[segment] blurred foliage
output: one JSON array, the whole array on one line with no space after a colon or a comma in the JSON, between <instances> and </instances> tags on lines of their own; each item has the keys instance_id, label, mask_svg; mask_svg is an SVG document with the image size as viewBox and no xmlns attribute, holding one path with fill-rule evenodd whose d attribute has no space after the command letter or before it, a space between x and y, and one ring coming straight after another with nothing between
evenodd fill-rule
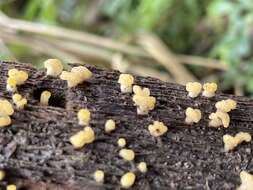
<instances>
[{"instance_id":1,"label":"blurred foliage","mask_svg":"<svg viewBox=\"0 0 253 190\"><path fill-rule=\"evenodd\" d=\"M252 57L253 17L253 0L247 0L162 0L94 0L90 1L86 0L32 0L0 0L0 9L8 15L12 17L49 24L58 25L75 29L84 30L116 39L131 41L136 34L142 31L150 31L159 35L163 40L174 52L195 55L200 55L204 57L212 57L217 58L230 65L230 70L220 77L220 73L215 73L223 83L224 87L228 89L236 84L244 87L247 93L253 94L253 61ZM22 54L27 52L16 46L11 48L19 58Z\"/></svg>"}]
</instances>

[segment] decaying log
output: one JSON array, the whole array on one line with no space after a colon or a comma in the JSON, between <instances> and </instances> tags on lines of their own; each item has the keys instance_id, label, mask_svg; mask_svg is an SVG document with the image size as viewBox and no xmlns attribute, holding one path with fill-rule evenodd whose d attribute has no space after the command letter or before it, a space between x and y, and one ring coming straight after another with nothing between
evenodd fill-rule
<instances>
[{"instance_id":1,"label":"decaying log","mask_svg":"<svg viewBox=\"0 0 253 190\"><path fill-rule=\"evenodd\" d=\"M219 93L213 98L208 99L201 96L195 99L189 99L183 86L167 83L151 78L135 77L136 84L150 88L152 96L156 96L157 102L155 109L145 116L137 115L130 94L122 94L117 81L119 73L115 71L108 71L90 66L86 66L95 74L90 80L76 87L68 89L65 81L46 76L43 70L38 71L29 65L9 62L0 62L0 98L11 100L11 93L5 91L7 71L11 68L18 68L29 72L29 78L25 85L19 86L19 93L28 98L28 104L25 109L14 113L11 126L0 129L0 168L7 172L7 176L1 184L2 189L6 184L14 183L26 190L42 190L65 189L81 190L120 189L120 177L126 172L132 170L136 172L137 178L133 189L189 189L208 190L217 189L228 190L235 189L240 183L239 173L242 169L253 173L253 162L252 157L253 143L241 144L233 152L225 153L223 147L222 136L227 133L233 135L239 131L252 132L253 122L253 101L245 97L236 97ZM76 116L78 109L87 107L92 113L91 126L95 129L96 139L94 143L90 144L79 150L75 150L69 142L69 137L83 128L78 123ZM232 98L238 101L238 108L230 113L231 123L229 128L216 129L208 127L208 115L215 110L214 103L225 98ZM126 162L118 156L119 148L116 141L120 137L125 137L127 141L127 146L135 151L136 157L133 163ZM199 124L191 126L184 125L185 109L189 106L200 109L204 117ZM168 132L158 140L150 135L147 127L154 119L164 122L169 128ZM44 90L49 90L53 94L48 107L39 106L39 95ZM119 127L114 133L108 134L104 133L104 122L110 118L114 119ZM105 170L105 181L104 185L95 184L91 174L97 169ZM141 161L146 161L148 165L148 171L145 175L137 171L134 166Z\"/></svg>"}]
</instances>

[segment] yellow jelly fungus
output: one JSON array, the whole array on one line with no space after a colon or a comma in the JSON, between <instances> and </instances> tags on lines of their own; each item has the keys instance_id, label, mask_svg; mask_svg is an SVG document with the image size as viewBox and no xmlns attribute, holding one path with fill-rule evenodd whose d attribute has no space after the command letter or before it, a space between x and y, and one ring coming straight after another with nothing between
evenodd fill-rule
<instances>
[{"instance_id":1,"label":"yellow jelly fungus","mask_svg":"<svg viewBox=\"0 0 253 190\"><path fill-rule=\"evenodd\" d=\"M7 186L6 190L17 190L17 189L16 185L10 184L12 185L7 185Z\"/></svg>"},{"instance_id":2,"label":"yellow jelly fungus","mask_svg":"<svg viewBox=\"0 0 253 190\"><path fill-rule=\"evenodd\" d=\"M82 148L85 144L89 144L93 142L95 139L95 134L92 128L90 127L85 127L84 130L80 131L74 135L70 137L70 141L73 146L77 149Z\"/></svg>"},{"instance_id":3,"label":"yellow jelly fungus","mask_svg":"<svg viewBox=\"0 0 253 190\"><path fill-rule=\"evenodd\" d=\"M44 66L47 70L47 75L55 77L59 76L62 72L63 70L63 66L60 60L56 59L49 59L44 62Z\"/></svg>"},{"instance_id":4,"label":"yellow jelly fungus","mask_svg":"<svg viewBox=\"0 0 253 190\"><path fill-rule=\"evenodd\" d=\"M44 106L48 106L50 97L51 97L51 92L50 92L46 90L42 92L40 98L40 105Z\"/></svg>"},{"instance_id":5,"label":"yellow jelly fungus","mask_svg":"<svg viewBox=\"0 0 253 190\"><path fill-rule=\"evenodd\" d=\"M236 189L239 190L253 190L253 175L245 171L241 171L240 173L241 185Z\"/></svg>"},{"instance_id":6,"label":"yellow jelly fungus","mask_svg":"<svg viewBox=\"0 0 253 190\"><path fill-rule=\"evenodd\" d=\"M25 83L25 82L28 78L28 73L24 71L16 69L11 69L8 71L8 75L11 79L12 78L16 80L16 84L19 85L21 85Z\"/></svg>"},{"instance_id":7,"label":"yellow jelly fungus","mask_svg":"<svg viewBox=\"0 0 253 190\"><path fill-rule=\"evenodd\" d=\"M204 91L203 91L202 95L206 97L210 98L214 96L215 96L215 92L216 92L218 87L216 83L205 83L203 86Z\"/></svg>"},{"instance_id":8,"label":"yellow jelly fungus","mask_svg":"<svg viewBox=\"0 0 253 190\"><path fill-rule=\"evenodd\" d=\"M0 116L8 116L13 115L14 111L14 110L11 103L7 100L0 100Z\"/></svg>"},{"instance_id":9,"label":"yellow jelly fungus","mask_svg":"<svg viewBox=\"0 0 253 190\"><path fill-rule=\"evenodd\" d=\"M128 172L124 174L121 178L120 182L122 187L125 188L130 188L134 184L136 176L135 175L133 172Z\"/></svg>"},{"instance_id":10,"label":"yellow jelly fungus","mask_svg":"<svg viewBox=\"0 0 253 190\"><path fill-rule=\"evenodd\" d=\"M15 79L10 77L8 77L6 86L6 90L12 92L18 91L17 90L17 83Z\"/></svg>"},{"instance_id":11,"label":"yellow jelly fungus","mask_svg":"<svg viewBox=\"0 0 253 190\"><path fill-rule=\"evenodd\" d=\"M130 161L134 160L135 156L135 154L133 150L132 149L128 149L124 148L125 149L121 149L119 153L120 157L121 157L126 160L129 161Z\"/></svg>"},{"instance_id":12,"label":"yellow jelly fungus","mask_svg":"<svg viewBox=\"0 0 253 190\"><path fill-rule=\"evenodd\" d=\"M5 127L10 125L11 123L11 118L8 116L0 116L0 127Z\"/></svg>"},{"instance_id":13,"label":"yellow jelly fungus","mask_svg":"<svg viewBox=\"0 0 253 190\"><path fill-rule=\"evenodd\" d=\"M125 138L119 138L117 142L118 146L121 147L125 147L126 146L126 142Z\"/></svg>"},{"instance_id":14,"label":"yellow jelly fungus","mask_svg":"<svg viewBox=\"0 0 253 190\"><path fill-rule=\"evenodd\" d=\"M97 170L94 172L94 176L93 176L96 182L99 183L104 183L104 172L101 170Z\"/></svg>"},{"instance_id":15,"label":"yellow jelly fungus","mask_svg":"<svg viewBox=\"0 0 253 190\"><path fill-rule=\"evenodd\" d=\"M2 181L4 179L6 174L5 175L5 171L1 170L0 171L0 181Z\"/></svg>"},{"instance_id":16,"label":"yellow jelly fungus","mask_svg":"<svg viewBox=\"0 0 253 190\"><path fill-rule=\"evenodd\" d=\"M149 96L150 96L150 90L147 88L141 88L140 86L136 85L133 86L133 91L135 95L142 96L146 96L144 97Z\"/></svg>"},{"instance_id":17,"label":"yellow jelly fungus","mask_svg":"<svg viewBox=\"0 0 253 190\"><path fill-rule=\"evenodd\" d=\"M126 93L131 93L132 91L132 86L134 82L134 77L132 75L128 74L120 74L118 81L118 82L120 85L121 92Z\"/></svg>"},{"instance_id":18,"label":"yellow jelly fungus","mask_svg":"<svg viewBox=\"0 0 253 190\"><path fill-rule=\"evenodd\" d=\"M91 114L89 110L87 109L80 109L77 115L78 116L79 124L80 125L89 125L90 120L91 118Z\"/></svg>"},{"instance_id":19,"label":"yellow jelly fungus","mask_svg":"<svg viewBox=\"0 0 253 190\"><path fill-rule=\"evenodd\" d=\"M198 123L201 119L202 115L200 110L198 109L194 109L190 107L188 107L185 112L186 116L185 122L188 124Z\"/></svg>"},{"instance_id":20,"label":"yellow jelly fungus","mask_svg":"<svg viewBox=\"0 0 253 190\"><path fill-rule=\"evenodd\" d=\"M152 136L157 137L164 135L167 131L168 129L164 124L163 122L155 121L154 120L153 124L149 125L148 128L149 131Z\"/></svg>"},{"instance_id":21,"label":"yellow jelly fungus","mask_svg":"<svg viewBox=\"0 0 253 190\"><path fill-rule=\"evenodd\" d=\"M149 113L149 111L153 110L155 106L156 100L156 98L152 96L146 96L134 95L132 99L134 103L135 106L137 106L137 114L141 115L145 115Z\"/></svg>"},{"instance_id":22,"label":"yellow jelly fungus","mask_svg":"<svg viewBox=\"0 0 253 190\"><path fill-rule=\"evenodd\" d=\"M244 141L246 142L250 142L251 140L251 135L248 133L244 132L241 132L237 133L234 137L230 135L227 134L223 136L224 148L226 152L227 152L234 149L236 147Z\"/></svg>"},{"instance_id":23,"label":"yellow jelly fungus","mask_svg":"<svg viewBox=\"0 0 253 190\"><path fill-rule=\"evenodd\" d=\"M219 127L223 125L224 129L225 128L229 127L230 122L230 118L228 114L223 112L218 111L215 113L211 113L209 116L210 121L209 124L210 127Z\"/></svg>"},{"instance_id":24,"label":"yellow jelly fungus","mask_svg":"<svg viewBox=\"0 0 253 190\"><path fill-rule=\"evenodd\" d=\"M236 101L235 101L231 99L226 99L228 100L224 100L218 101L215 105L215 106L217 110L222 112L226 112L226 113L231 111L232 110L236 109L237 104Z\"/></svg>"},{"instance_id":25,"label":"yellow jelly fungus","mask_svg":"<svg viewBox=\"0 0 253 190\"><path fill-rule=\"evenodd\" d=\"M116 129L116 125L114 121L111 119L110 119L106 121L105 126L105 130L108 134L109 133L115 130Z\"/></svg>"},{"instance_id":26,"label":"yellow jelly fungus","mask_svg":"<svg viewBox=\"0 0 253 190\"><path fill-rule=\"evenodd\" d=\"M71 70L71 72L63 71L60 77L62 80L66 80L68 84L68 87L73 87L77 86L77 85L82 83L92 77L92 73L89 69L84 66L79 66L77 67L73 67Z\"/></svg>"},{"instance_id":27,"label":"yellow jelly fungus","mask_svg":"<svg viewBox=\"0 0 253 190\"><path fill-rule=\"evenodd\" d=\"M21 95L16 93L16 95L15 93L12 97L12 99L18 110L24 109L24 107L27 103L27 99L22 97Z\"/></svg>"},{"instance_id":28,"label":"yellow jelly fungus","mask_svg":"<svg viewBox=\"0 0 253 190\"><path fill-rule=\"evenodd\" d=\"M188 82L186 85L186 91L188 92L188 96L192 98L196 98L200 93L202 89L202 85L200 83L196 82Z\"/></svg>"},{"instance_id":29,"label":"yellow jelly fungus","mask_svg":"<svg viewBox=\"0 0 253 190\"><path fill-rule=\"evenodd\" d=\"M137 167L140 171L140 172L145 173L147 172L147 166L146 162L140 162Z\"/></svg>"}]
</instances>

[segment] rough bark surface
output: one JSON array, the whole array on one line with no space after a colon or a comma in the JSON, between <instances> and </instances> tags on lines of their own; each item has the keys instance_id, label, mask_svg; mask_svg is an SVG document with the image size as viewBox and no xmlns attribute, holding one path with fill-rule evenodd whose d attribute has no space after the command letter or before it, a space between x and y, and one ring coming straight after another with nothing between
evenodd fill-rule
<instances>
[{"instance_id":1,"label":"rough bark surface","mask_svg":"<svg viewBox=\"0 0 253 190\"><path fill-rule=\"evenodd\" d=\"M240 183L239 173L242 169L253 173L252 147L253 143L241 144L233 152L225 153L223 147L222 136L227 133L233 135L240 131L250 132L252 135L253 123L253 101L247 98L218 93L214 98L208 99L201 96L195 99L189 99L183 86L167 83L151 78L135 77L135 84L150 88L152 96L156 96L157 102L155 109L145 116L136 115L136 108L133 104L130 94L122 94L117 83L119 73L115 71L107 71L90 66L86 66L95 74L90 80L74 88L68 89L65 81L55 78L45 76L45 71L39 71L28 65L9 62L0 62L0 98L11 100L11 94L5 91L7 71L11 68L18 68L29 72L29 78L26 83L18 88L19 93L28 98L28 105L24 110L15 112L12 118L12 126L0 129L0 168L4 169L7 173L6 181L0 182L0 189L9 183L14 183L24 190L84 190L120 189L120 177L127 171L135 171L137 176L136 182L132 189L143 189L147 190L160 189L180 189L213 190L219 189L226 190L235 189ZM69 141L69 137L84 127L78 125L76 114L79 109L86 107L92 111L92 119L91 124L96 134L96 139L94 143L90 144L79 150L74 150ZM229 128L216 129L207 127L209 114L215 111L214 103L225 98L232 98L238 101L238 108L230 113L231 123ZM120 136L127 139L127 146L135 151L136 155L134 162L127 162L118 156L119 148L116 141ZM202 110L203 118L199 124L191 126L184 125L185 109L190 106ZM146 127L155 120L163 121L169 128L167 134L158 139L151 137ZM44 90L49 90L53 94L48 107L39 106L39 95ZM105 185L99 185L94 182L92 174L97 169L105 170ZM115 120L118 127L114 133L108 134L104 133L104 122L110 118ZM135 169L136 164L142 161L146 161L148 165L148 170L147 174L142 174Z\"/></svg>"}]
</instances>

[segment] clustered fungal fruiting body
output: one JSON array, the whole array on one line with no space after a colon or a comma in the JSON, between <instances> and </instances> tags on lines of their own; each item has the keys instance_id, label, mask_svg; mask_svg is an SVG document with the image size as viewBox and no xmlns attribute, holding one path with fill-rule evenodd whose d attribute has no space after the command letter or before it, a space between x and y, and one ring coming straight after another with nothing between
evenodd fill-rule
<instances>
[{"instance_id":1,"label":"clustered fungal fruiting body","mask_svg":"<svg viewBox=\"0 0 253 190\"><path fill-rule=\"evenodd\" d=\"M11 124L11 120L10 116L13 115L14 111L14 110L11 104L8 100L0 100L0 127L4 127L9 125Z\"/></svg>"},{"instance_id":2,"label":"clustered fungal fruiting body","mask_svg":"<svg viewBox=\"0 0 253 190\"><path fill-rule=\"evenodd\" d=\"M197 123L201 120L202 115L200 110L198 109L194 109L190 107L188 107L185 112L186 116L185 121L186 123L192 125L190 124Z\"/></svg>"},{"instance_id":3,"label":"clustered fungal fruiting body","mask_svg":"<svg viewBox=\"0 0 253 190\"><path fill-rule=\"evenodd\" d=\"M90 120L91 118L91 114L89 110L87 109L80 109L77 115L78 116L79 124L80 125L89 125Z\"/></svg>"},{"instance_id":4,"label":"clustered fungal fruiting body","mask_svg":"<svg viewBox=\"0 0 253 190\"><path fill-rule=\"evenodd\" d=\"M232 110L236 109L237 104L236 101L235 101L231 99L226 99L228 100L222 100L216 103L215 106L218 112L219 111L224 112L226 113L231 111Z\"/></svg>"},{"instance_id":5,"label":"clustered fungal fruiting body","mask_svg":"<svg viewBox=\"0 0 253 190\"><path fill-rule=\"evenodd\" d=\"M234 137L232 136L227 134L223 136L224 148L226 152L227 152L234 149L236 147L244 141L246 142L250 142L251 140L251 135L249 133L245 132L241 132L237 133Z\"/></svg>"},{"instance_id":6,"label":"clustered fungal fruiting body","mask_svg":"<svg viewBox=\"0 0 253 190\"><path fill-rule=\"evenodd\" d=\"M71 70L71 72L63 71L60 76L60 77L62 80L66 80L69 88L77 86L77 85L82 83L92 77L92 73L89 69L84 66L76 66L78 67L73 67Z\"/></svg>"},{"instance_id":7,"label":"clustered fungal fruiting body","mask_svg":"<svg viewBox=\"0 0 253 190\"><path fill-rule=\"evenodd\" d=\"M163 122L155 121L154 120L153 124L149 125L148 128L149 131L152 136L157 137L164 135L168 130L167 126L165 126Z\"/></svg>"},{"instance_id":8,"label":"clustered fungal fruiting body","mask_svg":"<svg viewBox=\"0 0 253 190\"><path fill-rule=\"evenodd\" d=\"M203 86L204 92L203 90L202 95L208 98L210 98L214 96L215 96L215 92L217 91L217 87L218 88L216 83L205 83Z\"/></svg>"},{"instance_id":9,"label":"clustered fungal fruiting body","mask_svg":"<svg viewBox=\"0 0 253 190\"><path fill-rule=\"evenodd\" d=\"M118 146L121 147L125 147L126 146L126 142L125 138L119 138L117 142Z\"/></svg>"},{"instance_id":10,"label":"clustered fungal fruiting body","mask_svg":"<svg viewBox=\"0 0 253 190\"><path fill-rule=\"evenodd\" d=\"M132 86L134 82L134 77L132 75L128 74L120 74L118 81L119 85L120 83L120 88L122 93L131 93L132 91Z\"/></svg>"},{"instance_id":11,"label":"clustered fungal fruiting body","mask_svg":"<svg viewBox=\"0 0 253 190\"><path fill-rule=\"evenodd\" d=\"M196 98L200 93L202 89L202 85L200 83L196 82L190 82L186 84L186 91L188 92L188 96L192 98Z\"/></svg>"},{"instance_id":12,"label":"clustered fungal fruiting body","mask_svg":"<svg viewBox=\"0 0 253 190\"><path fill-rule=\"evenodd\" d=\"M6 174L5 175L5 171L1 170L0 171L0 181L2 181L4 179Z\"/></svg>"},{"instance_id":13,"label":"clustered fungal fruiting body","mask_svg":"<svg viewBox=\"0 0 253 190\"><path fill-rule=\"evenodd\" d=\"M70 141L73 146L77 149L82 148L85 144L89 144L93 142L95 139L95 134L92 128L90 127L85 127L84 130L79 131L79 132L74 135L70 137Z\"/></svg>"},{"instance_id":14,"label":"clustered fungal fruiting body","mask_svg":"<svg viewBox=\"0 0 253 190\"><path fill-rule=\"evenodd\" d=\"M40 105L44 106L48 106L49 104L49 100L51 96L51 92L50 92L46 90L42 92L40 98Z\"/></svg>"},{"instance_id":15,"label":"clustered fungal fruiting body","mask_svg":"<svg viewBox=\"0 0 253 190\"><path fill-rule=\"evenodd\" d=\"M109 133L115 130L116 128L116 124L114 120L110 119L106 121L105 126L105 130L108 134Z\"/></svg>"},{"instance_id":16,"label":"clustered fungal fruiting body","mask_svg":"<svg viewBox=\"0 0 253 190\"><path fill-rule=\"evenodd\" d=\"M104 183L104 171L100 170L97 170L95 171L93 176L95 181L98 183Z\"/></svg>"},{"instance_id":17,"label":"clustered fungal fruiting body","mask_svg":"<svg viewBox=\"0 0 253 190\"><path fill-rule=\"evenodd\" d=\"M60 60L56 59L49 59L44 62L44 66L47 70L47 75L50 76L56 77L60 75L61 74L63 70L63 66Z\"/></svg>"},{"instance_id":18,"label":"clustered fungal fruiting body","mask_svg":"<svg viewBox=\"0 0 253 190\"><path fill-rule=\"evenodd\" d=\"M134 160L135 156L135 154L133 150L132 149L128 149L124 148L125 149L121 149L119 153L120 157L121 157L126 160L129 161L130 161Z\"/></svg>"},{"instance_id":19,"label":"clustered fungal fruiting body","mask_svg":"<svg viewBox=\"0 0 253 190\"><path fill-rule=\"evenodd\" d=\"M137 107L137 114L144 115L148 114L148 112L154 109L156 101L156 98L152 96L150 96L150 90L147 88L142 88L136 85L134 85L133 90L134 94L132 99Z\"/></svg>"},{"instance_id":20,"label":"clustered fungal fruiting body","mask_svg":"<svg viewBox=\"0 0 253 190\"><path fill-rule=\"evenodd\" d=\"M8 72L7 84L6 87L7 91L14 92L17 90L17 85L21 85L25 83L25 82L28 78L28 76L27 72L16 69L10 69Z\"/></svg>"},{"instance_id":21,"label":"clustered fungal fruiting body","mask_svg":"<svg viewBox=\"0 0 253 190\"><path fill-rule=\"evenodd\" d=\"M12 185L7 185L6 190L17 190L17 189L16 185L10 184Z\"/></svg>"},{"instance_id":22,"label":"clustered fungal fruiting body","mask_svg":"<svg viewBox=\"0 0 253 190\"><path fill-rule=\"evenodd\" d=\"M128 172L124 174L121 178L120 182L122 187L125 188L129 188L134 184L136 177L134 173L132 172Z\"/></svg>"},{"instance_id":23,"label":"clustered fungal fruiting body","mask_svg":"<svg viewBox=\"0 0 253 190\"><path fill-rule=\"evenodd\" d=\"M249 173L245 171L241 171L240 176L241 181L241 185L236 189L239 190L252 190L253 188L253 175L252 175Z\"/></svg>"},{"instance_id":24,"label":"clustered fungal fruiting body","mask_svg":"<svg viewBox=\"0 0 253 190\"><path fill-rule=\"evenodd\" d=\"M140 172L145 173L147 172L147 166L146 162L140 162L137 167L140 171Z\"/></svg>"},{"instance_id":25,"label":"clustered fungal fruiting body","mask_svg":"<svg viewBox=\"0 0 253 190\"><path fill-rule=\"evenodd\" d=\"M230 121L230 115L229 117L228 113L223 113L225 112L216 111L218 112L212 113L209 115L210 122L209 120L209 126L212 127L218 127L223 126L225 128L229 127Z\"/></svg>"},{"instance_id":26,"label":"clustered fungal fruiting body","mask_svg":"<svg viewBox=\"0 0 253 190\"><path fill-rule=\"evenodd\" d=\"M27 99L22 97L20 94L17 93L13 95L12 98L12 99L18 110L20 110L24 109L24 107L27 103Z\"/></svg>"}]
</instances>

